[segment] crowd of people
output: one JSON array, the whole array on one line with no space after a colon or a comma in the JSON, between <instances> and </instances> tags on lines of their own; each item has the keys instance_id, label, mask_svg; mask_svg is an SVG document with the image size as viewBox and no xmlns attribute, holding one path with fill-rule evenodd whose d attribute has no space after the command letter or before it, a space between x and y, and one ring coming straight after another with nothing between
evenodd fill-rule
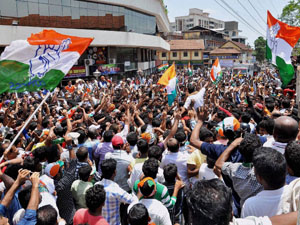
<instances>
[{"instance_id":1,"label":"crowd of people","mask_svg":"<svg viewBox=\"0 0 300 225\"><path fill-rule=\"evenodd\" d=\"M2 94L0 106L0 191L2 195L0 206L0 224L23 224L54 225L58 224L91 225L146 225L151 224L162 225L181 224L204 225L285 225L296 224L300 197L300 154L298 105L295 101L295 89L293 85L282 90L279 73L268 70L253 76L224 72L222 80L218 84L212 83L206 71L198 70L191 77L185 72L177 71L177 96L175 102L169 107L166 90L157 83L162 73L113 81L103 76L98 79L70 81L67 86L55 89L10 148L12 142L16 135L23 127L29 117L47 95L47 91Z\"/></svg>"}]
</instances>

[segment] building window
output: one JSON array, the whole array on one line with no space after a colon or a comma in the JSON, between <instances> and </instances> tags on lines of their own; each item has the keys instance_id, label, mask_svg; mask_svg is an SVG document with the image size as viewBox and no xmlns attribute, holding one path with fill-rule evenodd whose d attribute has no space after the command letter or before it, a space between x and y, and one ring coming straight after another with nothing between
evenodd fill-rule
<instances>
[{"instance_id":1,"label":"building window","mask_svg":"<svg viewBox=\"0 0 300 225\"><path fill-rule=\"evenodd\" d=\"M166 57L166 53L164 51L162 54L163 59L164 58Z\"/></svg>"},{"instance_id":2,"label":"building window","mask_svg":"<svg viewBox=\"0 0 300 225\"><path fill-rule=\"evenodd\" d=\"M186 57L188 57L188 52L183 52L183 56Z\"/></svg>"},{"instance_id":3,"label":"building window","mask_svg":"<svg viewBox=\"0 0 300 225\"><path fill-rule=\"evenodd\" d=\"M195 57L199 57L199 52L197 51L195 51L194 54Z\"/></svg>"},{"instance_id":4,"label":"building window","mask_svg":"<svg viewBox=\"0 0 300 225\"><path fill-rule=\"evenodd\" d=\"M177 57L177 52L173 52L172 55L173 57Z\"/></svg>"}]
</instances>

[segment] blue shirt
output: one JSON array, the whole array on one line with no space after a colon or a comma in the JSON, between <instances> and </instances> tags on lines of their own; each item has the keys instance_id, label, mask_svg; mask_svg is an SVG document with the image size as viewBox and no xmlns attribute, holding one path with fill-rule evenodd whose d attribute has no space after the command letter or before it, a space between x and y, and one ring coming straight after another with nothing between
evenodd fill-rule
<instances>
[{"instance_id":1,"label":"blue shirt","mask_svg":"<svg viewBox=\"0 0 300 225\"><path fill-rule=\"evenodd\" d=\"M203 142L200 149L202 154L203 154L212 159L217 160L221 154L225 151L228 146L224 145L216 144L211 144L204 142ZM243 158L241 154L238 150L238 148L233 151L232 152L228 160L227 161L235 163L238 162L243 162ZM264 137L259 137L260 140L263 146L267 139Z\"/></svg>"},{"instance_id":2,"label":"blue shirt","mask_svg":"<svg viewBox=\"0 0 300 225\"><path fill-rule=\"evenodd\" d=\"M36 216L37 216L36 211L37 210L33 210L27 209L25 212L25 214L23 218L21 219L17 225L35 225L37 221ZM0 204L0 215L5 217L6 211L7 213L7 209L4 205Z\"/></svg>"}]
</instances>

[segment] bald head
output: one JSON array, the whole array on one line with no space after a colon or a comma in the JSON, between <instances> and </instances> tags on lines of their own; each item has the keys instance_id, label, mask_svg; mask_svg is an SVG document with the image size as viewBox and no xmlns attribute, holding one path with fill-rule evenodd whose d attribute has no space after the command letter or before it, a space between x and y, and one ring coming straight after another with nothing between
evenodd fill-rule
<instances>
[{"instance_id":1,"label":"bald head","mask_svg":"<svg viewBox=\"0 0 300 225\"><path fill-rule=\"evenodd\" d=\"M174 138L170 138L167 143L168 150L172 152L178 152L179 150L179 142Z\"/></svg>"},{"instance_id":2,"label":"bald head","mask_svg":"<svg viewBox=\"0 0 300 225\"><path fill-rule=\"evenodd\" d=\"M298 125L297 121L290 117L286 116L281 116L275 120L274 132L273 133L274 138L277 142L286 143L287 143L296 139L298 132Z\"/></svg>"}]
</instances>

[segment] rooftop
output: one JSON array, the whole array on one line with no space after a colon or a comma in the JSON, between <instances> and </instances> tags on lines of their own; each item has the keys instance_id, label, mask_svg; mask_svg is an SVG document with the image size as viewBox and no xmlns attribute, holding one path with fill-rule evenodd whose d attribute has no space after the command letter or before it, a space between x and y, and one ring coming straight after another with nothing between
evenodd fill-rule
<instances>
[{"instance_id":1,"label":"rooftop","mask_svg":"<svg viewBox=\"0 0 300 225\"><path fill-rule=\"evenodd\" d=\"M173 50L188 50L205 49L204 45L204 41L202 40L172 40L168 41L170 45L170 49Z\"/></svg>"}]
</instances>

